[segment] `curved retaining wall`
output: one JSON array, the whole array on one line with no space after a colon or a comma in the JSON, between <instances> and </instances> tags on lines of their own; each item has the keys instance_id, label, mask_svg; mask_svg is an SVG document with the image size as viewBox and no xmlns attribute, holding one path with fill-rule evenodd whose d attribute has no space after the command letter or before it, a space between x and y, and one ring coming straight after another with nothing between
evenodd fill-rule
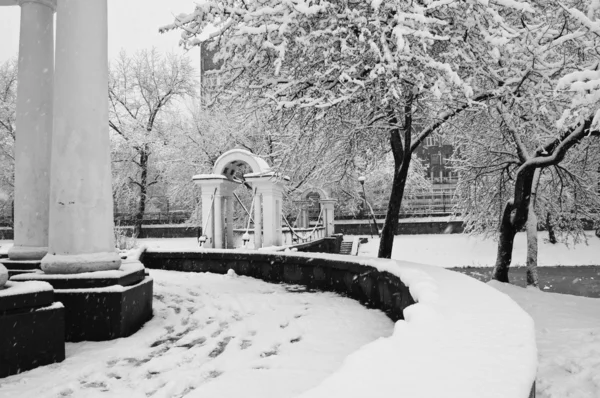
<instances>
[{"instance_id":1,"label":"curved retaining wall","mask_svg":"<svg viewBox=\"0 0 600 398\"><path fill-rule=\"evenodd\" d=\"M206 251L202 252L144 252L140 259L147 268L191 272L207 272L223 274L232 268L237 274L255 278L274 283L286 283L303 285L310 289L333 291L351 297L369 307L381 309L394 321L402 319L404 309L415 302L410 294L408 287L396 276L388 272L380 272L371 267L345 261L286 255L278 253L225 251Z\"/></svg>"},{"instance_id":2,"label":"curved retaining wall","mask_svg":"<svg viewBox=\"0 0 600 398\"><path fill-rule=\"evenodd\" d=\"M373 395L438 398L442 397L471 398L535 398L536 347L534 322L519 306L506 295L469 277L437 267L396 261L315 253L208 250L187 252L155 251L142 253L140 259L147 268L191 272L227 273L232 268L236 273L275 283L280 282L303 285L310 289L333 291L353 298L368 306L381 309L394 321L406 319L397 323L392 336L368 344L346 358L341 368L317 387L302 394L299 398L343 397L355 398Z\"/></svg>"}]
</instances>

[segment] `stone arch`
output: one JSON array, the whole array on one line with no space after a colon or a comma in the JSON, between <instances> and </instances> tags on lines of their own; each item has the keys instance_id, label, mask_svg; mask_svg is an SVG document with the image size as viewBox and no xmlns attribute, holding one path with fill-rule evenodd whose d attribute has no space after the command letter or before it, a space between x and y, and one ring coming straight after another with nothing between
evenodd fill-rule
<instances>
[{"instance_id":1,"label":"stone arch","mask_svg":"<svg viewBox=\"0 0 600 398\"><path fill-rule=\"evenodd\" d=\"M319 195L321 201L322 200L330 199L330 197L324 189L313 187L311 187L304 190L301 195L301 200L308 200L309 195L316 193Z\"/></svg>"},{"instance_id":2,"label":"stone arch","mask_svg":"<svg viewBox=\"0 0 600 398\"><path fill-rule=\"evenodd\" d=\"M257 175L264 174L270 172L271 170L265 160L257 156L246 150L240 149L232 149L221 155L217 160L213 168L213 174L225 176L228 180L233 180L238 171L245 165L249 166L252 170L252 174Z\"/></svg>"}]
</instances>

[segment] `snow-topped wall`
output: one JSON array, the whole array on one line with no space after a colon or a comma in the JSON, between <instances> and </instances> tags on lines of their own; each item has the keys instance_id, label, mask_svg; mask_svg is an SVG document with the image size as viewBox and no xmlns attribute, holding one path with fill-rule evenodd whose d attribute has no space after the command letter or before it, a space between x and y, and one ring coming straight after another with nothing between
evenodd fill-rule
<instances>
[{"instance_id":1,"label":"snow-topped wall","mask_svg":"<svg viewBox=\"0 0 600 398\"><path fill-rule=\"evenodd\" d=\"M141 259L146 267L181 271L225 273L232 269L237 273L271 282L295 283L322 290L335 291L358 300L368 306L379 308L396 322L393 335L368 344L346 358L340 369L315 388L302 394L301 398L332 397L356 398L368 396L447 398L479 398L483 397L516 398L533 397L537 360L534 325L528 314L506 295L472 278L434 266L388 260L315 253L275 253L248 251L204 250L192 252L153 251L143 253Z\"/></svg>"}]
</instances>

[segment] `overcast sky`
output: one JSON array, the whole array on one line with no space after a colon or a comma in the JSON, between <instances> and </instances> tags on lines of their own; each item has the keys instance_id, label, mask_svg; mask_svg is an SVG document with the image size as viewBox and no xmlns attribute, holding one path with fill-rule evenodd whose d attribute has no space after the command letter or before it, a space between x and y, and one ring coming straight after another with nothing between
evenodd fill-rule
<instances>
[{"instance_id":1,"label":"overcast sky","mask_svg":"<svg viewBox=\"0 0 600 398\"><path fill-rule=\"evenodd\" d=\"M108 43L109 51L109 59L114 57L123 49L130 53L140 49L155 47L164 52L174 51L182 54L183 50L178 45L180 32L170 32L162 35L158 33L158 28L173 21L173 15L194 11L194 0L108 0L109 39ZM18 54L20 15L20 6L0 7L0 63ZM198 68L199 62L199 49L193 49L189 53L195 67Z\"/></svg>"}]
</instances>

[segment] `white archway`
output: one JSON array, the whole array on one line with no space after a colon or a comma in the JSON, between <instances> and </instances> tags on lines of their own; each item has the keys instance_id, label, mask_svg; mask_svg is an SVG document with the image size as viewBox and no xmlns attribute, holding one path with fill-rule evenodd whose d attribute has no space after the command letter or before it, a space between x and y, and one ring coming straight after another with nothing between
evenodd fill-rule
<instances>
[{"instance_id":1,"label":"white archway","mask_svg":"<svg viewBox=\"0 0 600 398\"><path fill-rule=\"evenodd\" d=\"M212 174L195 175L192 180L202 188L202 221L204 242L202 247L209 248L234 248L233 214L234 204L233 192L243 180L251 185L253 189L254 248L273 246L278 246L282 244L282 229L281 220L283 196L283 183L271 170L265 160L245 150L239 149L233 149L220 156L215 163ZM251 169L251 173L243 173L246 165Z\"/></svg>"},{"instance_id":2,"label":"white archway","mask_svg":"<svg viewBox=\"0 0 600 398\"><path fill-rule=\"evenodd\" d=\"M319 197L319 203L321 208L323 223L325 226L325 236L330 236L334 234L334 206L337 201L331 198L327 191L321 188L315 187L308 187L301 193L301 200L294 202L299 205L301 209L299 219L298 226L302 228L309 228L309 209L311 202L309 197L316 193Z\"/></svg>"},{"instance_id":3,"label":"white archway","mask_svg":"<svg viewBox=\"0 0 600 398\"><path fill-rule=\"evenodd\" d=\"M218 175L223 175L232 181L232 177L245 165L248 165L252 170L252 174L262 174L269 173L271 170L265 160L257 156L246 150L238 149L233 149L222 154L217 160L213 168L213 174Z\"/></svg>"}]
</instances>

